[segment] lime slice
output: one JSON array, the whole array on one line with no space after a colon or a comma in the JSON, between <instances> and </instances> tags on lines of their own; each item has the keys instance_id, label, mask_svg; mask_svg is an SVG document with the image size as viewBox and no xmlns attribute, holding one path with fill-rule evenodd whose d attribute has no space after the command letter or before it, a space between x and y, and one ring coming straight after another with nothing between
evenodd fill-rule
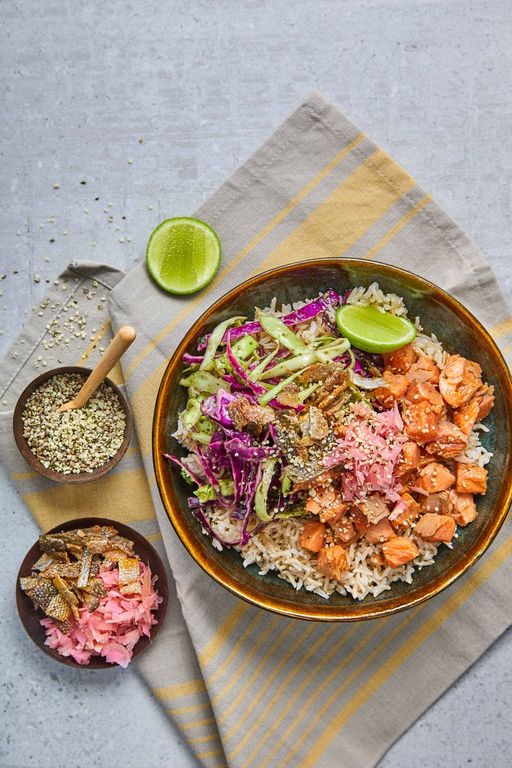
<instances>
[{"instance_id":1,"label":"lime slice","mask_svg":"<svg viewBox=\"0 0 512 768\"><path fill-rule=\"evenodd\" d=\"M146 262L149 273L156 283L165 291L175 294L190 294L200 290L210 283L218 271L221 260L221 247L219 239L214 230L206 223L197 219L186 217L176 217L164 221L154 230L149 239L146 251Z\"/></svg>"},{"instance_id":2,"label":"lime slice","mask_svg":"<svg viewBox=\"0 0 512 768\"><path fill-rule=\"evenodd\" d=\"M414 326L408 319L394 315L388 312L384 312L373 306L362 306L346 305L339 308L336 313L336 321L340 333L349 340L354 347L363 351L374 353L382 353L391 352L402 347L412 341L416 335L416 330Z\"/></svg>"}]
</instances>

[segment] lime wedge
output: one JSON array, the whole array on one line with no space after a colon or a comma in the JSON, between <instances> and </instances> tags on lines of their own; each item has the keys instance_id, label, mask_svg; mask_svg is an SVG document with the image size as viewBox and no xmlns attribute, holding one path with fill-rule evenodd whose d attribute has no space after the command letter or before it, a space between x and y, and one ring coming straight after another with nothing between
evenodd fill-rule
<instances>
[{"instance_id":1,"label":"lime wedge","mask_svg":"<svg viewBox=\"0 0 512 768\"><path fill-rule=\"evenodd\" d=\"M416 337L416 330L414 326L408 319L394 315L388 312L384 312L373 306L362 306L346 305L339 308L336 313L337 326L341 334L349 340L354 347L363 351L374 353L384 353L391 352L411 342Z\"/></svg>"},{"instance_id":2,"label":"lime wedge","mask_svg":"<svg viewBox=\"0 0 512 768\"><path fill-rule=\"evenodd\" d=\"M149 273L156 283L165 291L175 294L190 294L200 290L210 283L218 271L221 260L221 246L218 236L210 226L201 220L187 217L176 217L164 221L151 233L146 250L146 262Z\"/></svg>"}]
</instances>

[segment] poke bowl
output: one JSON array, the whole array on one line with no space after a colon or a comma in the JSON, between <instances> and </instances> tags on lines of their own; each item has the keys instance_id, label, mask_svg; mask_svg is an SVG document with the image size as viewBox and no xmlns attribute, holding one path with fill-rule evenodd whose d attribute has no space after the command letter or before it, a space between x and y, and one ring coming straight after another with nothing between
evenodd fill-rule
<instances>
[{"instance_id":1,"label":"poke bowl","mask_svg":"<svg viewBox=\"0 0 512 768\"><path fill-rule=\"evenodd\" d=\"M426 279L390 265L352 259L320 259L287 265L252 277L217 300L191 327L170 359L160 385L153 420L153 458L157 483L168 517L189 554L214 580L250 603L287 616L324 621L348 621L375 618L408 609L441 592L475 564L489 546L505 520L512 498L512 486L505 481L512 468L512 383L506 363L488 331L460 302ZM382 316L404 332L401 342L386 337L389 329L380 326ZM378 353L364 334L381 333ZM347 322L364 309L354 329Z\"/></svg>"}]
</instances>

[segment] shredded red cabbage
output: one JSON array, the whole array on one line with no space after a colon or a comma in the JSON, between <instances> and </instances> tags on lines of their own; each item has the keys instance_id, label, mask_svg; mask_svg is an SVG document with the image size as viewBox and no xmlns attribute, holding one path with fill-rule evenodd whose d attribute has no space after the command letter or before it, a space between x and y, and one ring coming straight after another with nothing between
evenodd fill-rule
<instances>
[{"instance_id":1,"label":"shredded red cabbage","mask_svg":"<svg viewBox=\"0 0 512 768\"><path fill-rule=\"evenodd\" d=\"M342 302L342 298L334 290L330 289L313 301L303 307L288 314L280 318L286 325L292 326L310 319L327 310L339 306ZM226 343L228 334L233 341L247 334L251 335L259 332L263 329L258 321L252 321L243 325L229 329L224 336L222 342ZM206 348L210 334L208 334L198 341L197 349L200 351Z\"/></svg>"},{"instance_id":2,"label":"shredded red cabbage","mask_svg":"<svg viewBox=\"0 0 512 768\"><path fill-rule=\"evenodd\" d=\"M182 460L177 457L173 455L164 453L163 456L178 466L185 471L198 486L203 485L203 478L201 478L190 469Z\"/></svg>"},{"instance_id":3,"label":"shredded red cabbage","mask_svg":"<svg viewBox=\"0 0 512 768\"><path fill-rule=\"evenodd\" d=\"M233 422L228 411L228 406L236 397L220 387L216 394L204 399L201 405L201 410L203 414L225 427L233 427Z\"/></svg>"},{"instance_id":4,"label":"shredded red cabbage","mask_svg":"<svg viewBox=\"0 0 512 768\"><path fill-rule=\"evenodd\" d=\"M182 362L186 365L199 364L203 361L203 356L199 356L190 354L185 352L182 358Z\"/></svg>"}]
</instances>

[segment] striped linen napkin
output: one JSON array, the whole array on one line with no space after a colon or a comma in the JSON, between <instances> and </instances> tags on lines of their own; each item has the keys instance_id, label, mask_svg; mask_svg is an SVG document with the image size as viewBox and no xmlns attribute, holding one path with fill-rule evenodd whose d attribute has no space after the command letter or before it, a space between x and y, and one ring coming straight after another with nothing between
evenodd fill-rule
<instances>
[{"instance_id":1,"label":"striped linen napkin","mask_svg":"<svg viewBox=\"0 0 512 768\"><path fill-rule=\"evenodd\" d=\"M140 442L114 471L90 490L91 502L49 485L27 472L12 444L8 412L0 421L0 451L28 505L44 528L71 515L90 514L89 503L118 510L114 516L136 526L153 540L158 537L148 493L149 488L179 599L155 648L138 662L141 673L176 723L202 766L238 768L323 768L341 764L348 768L373 766L390 745L512 622L512 598L503 576L512 554L512 523L508 522L486 556L456 584L422 606L394 617L349 625L326 625L278 617L245 604L208 578L189 556L175 536L161 505L152 472L151 449L152 411L160 379L171 353L194 319L218 297L250 275L287 262L314 257L343 256L378 259L410 269L438 283L466 304L491 331L509 357L512 350L512 318L489 266L469 239L432 201L403 170L333 107L316 95L303 104L248 161L196 212L217 230L223 245L223 269L204 292L184 300L162 294L148 279L142 264L116 285L108 268L111 318L115 329L128 321L139 329L139 336L123 359L123 372ZM0 377L11 399L21 392L27 370L11 365L9 377ZM38 359L36 331L38 315L32 321L31 349Z\"/></svg>"}]
</instances>

